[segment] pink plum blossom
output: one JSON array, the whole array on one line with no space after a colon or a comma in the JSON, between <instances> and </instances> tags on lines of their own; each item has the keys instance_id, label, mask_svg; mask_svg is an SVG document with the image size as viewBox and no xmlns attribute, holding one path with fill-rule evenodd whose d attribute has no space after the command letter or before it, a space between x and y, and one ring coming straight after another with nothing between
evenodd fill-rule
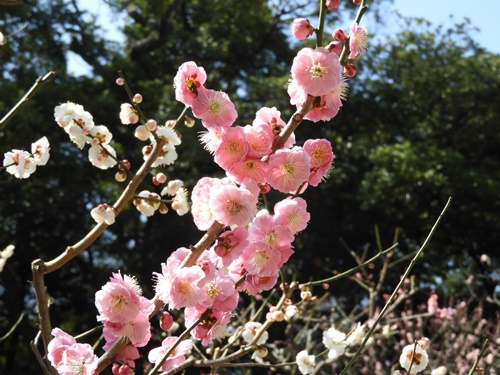
<instances>
[{"instance_id":1,"label":"pink plum blossom","mask_svg":"<svg viewBox=\"0 0 500 375\"><path fill-rule=\"evenodd\" d=\"M248 238L249 242L262 241L275 248L290 245L293 241L294 237L290 230L285 226L278 225L275 221L274 217L270 215L265 215L257 217L253 222L253 225L248 229L249 234Z\"/></svg>"},{"instance_id":2,"label":"pink plum blossom","mask_svg":"<svg viewBox=\"0 0 500 375\"><path fill-rule=\"evenodd\" d=\"M303 40L307 38L311 35L312 35L315 30L315 28L311 26L310 21L304 18L297 18L293 20L292 25L292 30L291 34L296 38L300 40Z\"/></svg>"},{"instance_id":3,"label":"pink plum blossom","mask_svg":"<svg viewBox=\"0 0 500 375\"><path fill-rule=\"evenodd\" d=\"M190 340L183 340L175 348L172 352L167 358L160 368L161 371L165 372L184 362L186 359L185 355L189 353L192 348L192 344ZM174 336L170 336L164 339L161 346L153 349L149 352L148 356L148 360L155 365L160 362L167 352L174 344L177 341L178 337Z\"/></svg>"},{"instance_id":4,"label":"pink plum blossom","mask_svg":"<svg viewBox=\"0 0 500 375\"><path fill-rule=\"evenodd\" d=\"M132 345L139 347L145 346L149 341L151 337L151 326L149 320L149 315L141 312L136 316L134 320L124 323L116 323L105 321L104 324L103 332L105 336L117 338L123 337L127 337L130 341Z\"/></svg>"},{"instance_id":5,"label":"pink plum blossom","mask_svg":"<svg viewBox=\"0 0 500 375\"><path fill-rule=\"evenodd\" d=\"M198 96L193 101L192 106L193 116L202 120L202 124L208 129L216 127L230 127L234 122L238 116L234 105L231 101L226 93L219 91L211 90L213 89L200 88L198 91Z\"/></svg>"},{"instance_id":6,"label":"pink plum blossom","mask_svg":"<svg viewBox=\"0 0 500 375\"><path fill-rule=\"evenodd\" d=\"M57 366L61 361L63 352L70 346L77 343L74 337L68 334L59 328L55 328L50 332L54 338L49 342L47 350L47 357L53 366Z\"/></svg>"},{"instance_id":7,"label":"pink plum blossom","mask_svg":"<svg viewBox=\"0 0 500 375\"><path fill-rule=\"evenodd\" d=\"M350 50L349 59L354 59L358 54L366 51L368 47L367 37L368 38L366 29L363 27L359 27L357 23L354 21L350 24L349 45Z\"/></svg>"},{"instance_id":8,"label":"pink plum blossom","mask_svg":"<svg viewBox=\"0 0 500 375\"><path fill-rule=\"evenodd\" d=\"M207 314L200 324L199 324L191 331L191 335L196 339L201 340L202 345L208 345L211 341L216 339L219 340L229 335L228 327L230 319L233 315L230 311L224 311L215 309L207 311L205 307L198 305L191 308L187 308L185 311L186 326L189 327L195 323L203 314Z\"/></svg>"},{"instance_id":9,"label":"pink plum blossom","mask_svg":"<svg viewBox=\"0 0 500 375\"><path fill-rule=\"evenodd\" d=\"M231 311L236 308L238 301L238 294L235 289L233 280L220 270L216 270L213 274L206 276L200 283L202 286L202 298L200 299L199 304L207 308L215 308L224 311Z\"/></svg>"},{"instance_id":10,"label":"pink plum blossom","mask_svg":"<svg viewBox=\"0 0 500 375\"><path fill-rule=\"evenodd\" d=\"M294 234L305 229L310 219L310 215L307 211L307 204L305 200L299 197L293 198L290 197L279 202L274 206L275 220L277 224L285 226Z\"/></svg>"},{"instance_id":11,"label":"pink plum blossom","mask_svg":"<svg viewBox=\"0 0 500 375\"><path fill-rule=\"evenodd\" d=\"M191 307L200 301L203 296L203 291L199 284L200 281L204 278L205 274L199 266L195 265L190 267L185 267L177 270L170 274L171 280L168 300L163 300L164 303L169 305L169 308L176 309L184 307Z\"/></svg>"},{"instance_id":12,"label":"pink plum blossom","mask_svg":"<svg viewBox=\"0 0 500 375\"><path fill-rule=\"evenodd\" d=\"M310 139L304 143L304 150L308 153L311 158L311 168L312 172L308 180L309 184L313 186L317 186L321 180L323 178L328 175L328 172L335 157L332 150L331 145L329 141L325 139L318 139L314 140Z\"/></svg>"},{"instance_id":13,"label":"pink plum blossom","mask_svg":"<svg viewBox=\"0 0 500 375\"><path fill-rule=\"evenodd\" d=\"M310 157L301 147L296 147L289 149L279 150L269 158L269 173L268 182L273 188L284 193L294 193L301 185L301 184L307 181L310 173Z\"/></svg>"},{"instance_id":14,"label":"pink plum blossom","mask_svg":"<svg viewBox=\"0 0 500 375\"><path fill-rule=\"evenodd\" d=\"M292 77L303 90L308 94L314 96L320 96L326 94L338 85L341 77L342 67L338 60L338 56L329 52L325 47L319 47L314 50L310 48L305 48L300 51L294 59L291 70L292 72Z\"/></svg>"},{"instance_id":15,"label":"pink plum blossom","mask_svg":"<svg viewBox=\"0 0 500 375\"><path fill-rule=\"evenodd\" d=\"M239 127L229 127L222 133L221 140L215 152L214 159L216 163L226 170L235 164L243 161L248 151L248 146L243 128Z\"/></svg>"},{"instance_id":16,"label":"pink plum blossom","mask_svg":"<svg viewBox=\"0 0 500 375\"><path fill-rule=\"evenodd\" d=\"M275 286L277 282L279 275L278 271L276 273L269 275L264 276L262 275L247 275L244 281L237 289L241 291L243 290L250 295L255 295L258 293L269 290Z\"/></svg>"},{"instance_id":17,"label":"pink plum blossom","mask_svg":"<svg viewBox=\"0 0 500 375\"><path fill-rule=\"evenodd\" d=\"M254 125L248 125L243 128L245 133L246 138L248 145L248 152L247 156L253 158L261 158L268 155L271 151L274 138L274 134L272 128L267 124L262 123L258 123Z\"/></svg>"},{"instance_id":18,"label":"pink plum blossom","mask_svg":"<svg viewBox=\"0 0 500 375\"><path fill-rule=\"evenodd\" d=\"M190 61L184 63L180 66L174 79L175 94L175 98L187 106L191 106L198 93L198 89L202 87L206 80L207 76L203 67L198 67L195 62Z\"/></svg>"},{"instance_id":19,"label":"pink plum blossom","mask_svg":"<svg viewBox=\"0 0 500 375\"><path fill-rule=\"evenodd\" d=\"M274 107L263 107L256 112L255 118L251 125L255 127L262 124L269 126L272 132L271 134L273 141L275 135L279 134L286 124L281 118L281 113ZM295 136L293 132L285 143L283 147L288 148L292 147L295 143Z\"/></svg>"},{"instance_id":20,"label":"pink plum blossom","mask_svg":"<svg viewBox=\"0 0 500 375\"><path fill-rule=\"evenodd\" d=\"M98 358L94 353L92 347L88 344L83 344L75 343L63 350L61 361L55 366L60 375L93 375L98 365Z\"/></svg>"},{"instance_id":21,"label":"pink plum blossom","mask_svg":"<svg viewBox=\"0 0 500 375\"><path fill-rule=\"evenodd\" d=\"M245 226L252 220L256 210L253 194L245 188L228 185L225 185L211 191L209 202L210 208L213 213L214 218L219 222L227 226L235 225L238 226Z\"/></svg>"},{"instance_id":22,"label":"pink plum blossom","mask_svg":"<svg viewBox=\"0 0 500 375\"><path fill-rule=\"evenodd\" d=\"M281 256L278 251L263 241L250 242L244 250L240 258L245 268L249 275L254 275L265 276L274 274L278 272L278 265L281 261Z\"/></svg>"},{"instance_id":23,"label":"pink plum blossom","mask_svg":"<svg viewBox=\"0 0 500 375\"><path fill-rule=\"evenodd\" d=\"M268 173L269 169L269 165L259 159L250 159L248 158L244 160L234 164L226 170L228 176L232 178L236 182L240 184L246 179L250 179L254 181L259 183L263 183L267 182Z\"/></svg>"},{"instance_id":24,"label":"pink plum blossom","mask_svg":"<svg viewBox=\"0 0 500 375\"><path fill-rule=\"evenodd\" d=\"M196 184L192 191L191 198L192 202L191 211L193 215L194 221L199 230L208 230L215 220L212 207L211 208L210 199L212 190L218 190L219 187L223 185L235 185L228 179L224 179L220 180L215 178L203 177Z\"/></svg>"},{"instance_id":25,"label":"pink plum blossom","mask_svg":"<svg viewBox=\"0 0 500 375\"><path fill-rule=\"evenodd\" d=\"M210 253L213 261L217 266L226 267L239 257L248 243L247 236L248 238L248 232L246 228L242 227L238 227L233 230L229 230L224 232L220 235Z\"/></svg>"}]
</instances>

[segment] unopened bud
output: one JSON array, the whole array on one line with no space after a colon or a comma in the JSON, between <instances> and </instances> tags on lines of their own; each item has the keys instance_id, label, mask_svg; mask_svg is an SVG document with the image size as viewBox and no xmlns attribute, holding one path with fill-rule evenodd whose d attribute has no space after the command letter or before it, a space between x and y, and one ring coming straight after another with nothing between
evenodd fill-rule
<instances>
[{"instance_id":1,"label":"unopened bud","mask_svg":"<svg viewBox=\"0 0 500 375\"><path fill-rule=\"evenodd\" d=\"M344 41L348 38L347 37L345 34L342 29L335 29L332 34L332 37L334 41Z\"/></svg>"},{"instance_id":2,"label":"unopened bud","mask_svg":"<svg viewBox=\"0 0 500 375\"><path fill-rule=\"evenodd\" d=\"M326 7L330 10L334 10L338 8L340 3L340 0L326 0Z\"/></svg>"},{"instance_id":3,"label":"unopened bud","mask_svg":"<svg viewBox=\"0 0 500 375\"><path fill-rule=\"evenodd\" d=\"M148 140L150 135L150 131L143 125L139 125L135 130L134 134L136 138L137 138L142 141L144 141Z\"/></svg>"},{"instance_id":4,"label":"unopened bud","mask_svg":"<svg viewBox=\"0 0 500 375\"><path fill-rule=\"evenodd\" d=\"M173 128L176 122L175 120L171 119L169 120L167 120L165 124L165 126L169 128Z\"/></svg>"},{"instance_id":5,"label":"unopened bud","mask_svg":"<svg viewBox=\"0 0 500 375\"><path fill-rule=\"evenodd\" d=\"M184 125L189 128L193 127L195 124L195 120L193 118L186 116L184 116Z\"/></svg>"},{"instance_id":6,"label":"unopened bud","mask_svg":"<svg viewBox=\"0 0 500 375\"><path fill-rule=\"evenodd\" d=\"M161 173L159 173L155 175L156 181L160 184L164 184L166 182L167 178L167 176L163 173L159 172Z\"/></svg>"},{"instance_id":7,"label":"unopened bud","mask_svg":"<svg viewBox=\"0 0 500 375\"><path fill-rule=\"evenodd\" d=\"M305 301L306 300L310 300L312 297L312 295L310 291L308 290L303 290L305 291L301 291L300 295L301 299Z\"/></svg>"},{"instance_id":8,"label":"unopened bud","mask_svg":"<svg viewBox=\"0 0 500 375\"><path fill-rule=\"evenodd\" d=\"M327 46L328 51L332 53L332 52L338 54L336 55L340 55L342 51L343 45L340 41L331 41Z\"/></svg>"},{"instance_id":9,"label":"unopened bud","mask_svg":"<svg viewBox=\"0 0 500 375\"><path fill-rule=\"evenodd\" d=\"M354 64L350 63L346 63L346 64L344 67L344 73L347 77L351 78L355 76L356 74L356 68Z\"/></svg>"},{"instance_id":10,"label":"unopened bud","mask_svg":"<svg viewBox=\"0 0 500 375\"><path fill-rule=\"evenodd\" d=\"M137 113L135 112L133 112L129 114L129 123L131 124L135 124L139 121L139 117Z\"/></svg>"},{"instance_id":11,"label":"unopened bud","mask_svg":"<svg viewBox=\"0 0 500 375\"><path fill-rule=\"evenodd\" d=\"M329 285L328 283L323 283L322 285L323 289L328 290L330 286Z\"/></svg>"},{"instance_id":12,"label":"unopened bud","mask_svg":"<svg viewBox=\"0 0 500 375\"><path fill-rule=\"evenodd\" d=\"M168 206L163 202L162 202L159 207L158 210L160 213L161 214L167 214L169 210Z\"/></svg>"},{"instance_id":13,"label":"unopened bud","mask_svg":"<svg viewBox=\"0 0 500 375\"><path fill-rule=\"evenodd\" d=\"M151 131L156 131L157 127L157 122L153 119L151 119L147 121L145 125L148 130Z\"/></svg>"},{"instance_id":14,"label":"unopened bud","mask_svg":"<svg viewBox=\"0 0 500 375\"><path fill-rule=\"evenodd\" d=\"M417 343L422 349L427 350L430 346L430 339L426 337L422 337Z\"/></svg>"},{"instance_id":15,"label":"unopened bud","mask_svg":"<svg viewBox=\"0 0 500 375\"><path fill-rule=\"evenodd\" d=\"M152 151L153 149L151 145L147 145L142 148L142 154L145 156L149 155Z\"/></svg>"},{"instance_id":16,"label":"unopened bud","mask_svg":"<svg viewBox=\"0 0 500 375\"><path fill-rule=\"evenodd\" d=\"M172 315L166 311L163 311L160 318L160 328L165 331L169 330L172 326L174 321Z\"/></svg>"},{"instance_id":17,"label":"unopened bud","mask_svg":"<svg viewBox=\"0 0 500 375\"><path fill-rule=\"evenodd\" d=\"M128 159L123 159L122 161L121 159L119 166L118 165L119 170L120 170L124 171L124 167L123 169L122 165L128 170L130 169L131 165L130 161L126 160Z\"/></svg>"},{"instance_id":18,"label":"unopened bud","mask_svg":"<svg viewBox=\"0 0 500 375\"><path fill-rule=\"evenodd\" d=\"M285 315L284 315L283 311L279 310L271 313L273 317L273 320L279 322L283 321L285 319Z\"/></svg>"},{"instance_id":19,"label":"unopened bud","mask_svg":"<svg viewBox=\"0 0 500 375\"><path fill-rule=\"evenodd\" d=\"M261 184L263 183L259 184L258 185L260 189L260 193L262 194L265 194L269 192L270 192L271 188L269 184Z\"/></svg>"},{"instance_id":20,"label":"unopened bud","mask_svg":"<svg viewBox=\"0 0 500 375\"><path fill-rule=\"evenodd\" d=\"M125 84L125 80L122 78L117 78L116 80L116 84L119 86L123 86Z\"/></svg>"},{"instance_id":21,"label":"unopened bud","mask_svg":"<svg viewBox=\"0 0 500 375\"><path fill-rule=\"evenodd\" d=\"M353 0L353 3L358 6L361 5L362 1L363 0Z\"/></svg>"},{"instance_id":22,"label":"unopened bud","mask_svg":"<svg viewBox=\"0 0 500 375\"><path fill-rule=\"evenodd\" d=\"M143 99L142 95L140 94L135 94L133 98L133 102L137 104L138 104L142 103Z\"/></svg>"},{"instance_id":23,"label":"unopened bud","mask_svg":"<svg viewBox=\"0 0 500 375\"><path fill-rule=\"evenodd\" d=\"M123 171L118 171L115 175L115 180L118 182L122 182L126 180L127 176L125 172Z\"/></svg>"}]
</instances>

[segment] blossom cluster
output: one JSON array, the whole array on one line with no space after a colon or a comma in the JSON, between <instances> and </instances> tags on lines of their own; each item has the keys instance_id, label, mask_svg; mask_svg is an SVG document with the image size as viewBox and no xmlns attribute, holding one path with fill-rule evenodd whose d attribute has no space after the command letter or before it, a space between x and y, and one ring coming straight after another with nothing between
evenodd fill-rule
<instances>
[{"instance_id":1,"label":"blossom cluster","mask_svg":"<svg viewBox=\"0 0 500 375\"><path fill-rule=\"evenodd\" d=\"M27 178L36 171L37 166L45 166L50 156L49 152L50 150L50 146L47 137L43 137L31 145L31 153L23 150L14 149L4 154L3 166L7 172L18 178L23 179Z\"/></svg>"}]
</instances>

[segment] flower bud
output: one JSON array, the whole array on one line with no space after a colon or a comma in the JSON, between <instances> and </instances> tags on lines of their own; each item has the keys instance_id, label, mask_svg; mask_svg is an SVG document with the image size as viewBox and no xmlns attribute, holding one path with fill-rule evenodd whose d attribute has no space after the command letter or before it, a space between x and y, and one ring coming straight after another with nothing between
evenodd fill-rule
<instances>
[{"instance_id":1,"label":"flower bud","mask_svg":"<svg viewBox=\"0 0 500 375\"><path fill-rule=\"evenodd\" d=\"M336 55L340 55L342 51L343 45L340 41L331 41L327 46L328 51L332 53L332 52L338 54Z\"/></svg>"},{"instance_id":2,"label":"flower bud","mask_svg":"<svg viewBox=\"0 0 500 375\"><path fill-rule=\"evenodd\" d=\"M195 120L193 118L186 116L184 116L184 125L189 128L192 128L195 124Z\"/></svg>"},{"instance_id":3,"label":"flower bud","mask_svg":"<svg viewBox=\"0 0 500 375\"><path fill-rule=\"evenodd\" d=\"M165 124L165 126L169 128L173 128L176 122L175 120L171 119L169 120L167 120Z\"/></svg>"},{"instance_id":4,"label":"flower bud","mask_svg":"<svg viewBox=\"0 0 500 375\"><path fill-rule=\"evenodd\" d=\"M422 349L427 350L430 346L430 339L426 337L422 337L417 343Z\"/></svg>"},{"instance_id":5,"label":"flower bud","mask_svg":"<svg viewBox=\"0 0 500 375\"><path fill-rule=\"evenodd\" d=\"M115 180L118 182L122 182L126 180L127 176L127 174L123 171L118 171L115 175Z\"/></svg>"},{"instance_id":6,"label":"flower bud","mask_svg":"<svg viewBox=\"0 0 500 375\"><path fill-rule=\"evenodd\" d=\"M272 312L273 320L279 322L283 321L285 319L285 315L284 315L283 311L279 310Z\"/></svg>"},{"instance_id":7,"label":"flower bud","mask_svg":"<svg viewBox=\"0 0 500 375\"><path fill-rule=\"evenodd\" d=\"M125 80L122 78L117 78L116 80L116 84L119 86L123 86L125 84Z\"/></svg>"},{"instance_id":8,"label":"flower bud","mask_svg":"<svg viewBox=\"0 0 500 375\"><path fill-rule=\"evenodd\" d=\"M161 172L157 174L153 177L155 177L157 182L160 184L164 184L166 182L167 178L167 177L163 172L162 174Z\"/></svg>"},{"instance_id":9,"label":"flower bud","mask_svg":"<svg viewBox=\"0 0 500 375\"><path fill-rule=\"evenodd\" d=\"M300 40L303 40L307 38L313 33L315 29L306 18L297 18L293 20L292 27L292 35L296 38Z\"/></svg>"},{"instance_id":10,"label":"flower bud","mask_svg":"<svg viewBox=\"0 0 500 375\"><path fill-rule=\"evenodd\" d=\"M157 127L157 122L153 119L151 119L146 122L145 127L150 131L156 131Z\"/></svg>"},{"instance_id":11,"label":"flower bud","mask_svg":"<svg viewBox=\"0 0 500 375\"><path fill-rule=\"evenodd\" d=\"M351 78L355 76L356 74L356 68L354 64L350 63L346 63L346 64L344 67L344 73L347 77Z\"/></svg>"},{"instance_id":12,"label":"flower bud","mask_svg":"<svg viewBox=\"0 0 500 375\"><path fill-rule=\"evenodd\" d=\"M162 202L159 207L158 210L160 214L167 214L169 210L168 206L163 202Z\"/></svg>"},{"instance_id":13,"label":"flower bud","mask_svg":"<svg viewBox=\"0 0 500 375\"><path fill-rule=\"evenodd\" d=\"M340 0L326 0L326 7L330 10L334 10L338 8L340 3Z\"/></svg>"},{"instance_id":14,"label":"flower bud","mask_svg":"<svg viewBox=\"0 0 500 375\"><path fill-rule=\"evenodd\" d=\"M358 6L361 5L362 0L353 0L353 3Z\"/></svg>"},{"instance_id":15,"label":"flower bud","mask_svg":"<svg viewBox=\"0 0 500 375\"><path fill-rule=\"evenodd\" d=\"M343 31L342 29L335 29L333 33L332 32L332 37L334 41L344 41L348 38L347 37Z\"/></svg>"},{"instance_id":16,"label":"flower bud","mask_svg":"<svg viewBox=\"0 0 500 375\"><path fill-rule=\"evenodd\" d=\"M144 125L140 125L135 129L134 136L139 139L139 140L144 141L148 140L150 135L150 131Z\"/></svg>"},{"instance_id":17,"label":"flower bud","mask_svg":"<svg viewBox=\"0 0 500 375\"><path fill-rule=\"evenodd\" d=\"M133 98L133 102L137 104L138 104L142 103L143 99L142 95L140 94L135 94Z\"/></svg>"},{"instance_id":18,"label":"flower bud","mask_svg":"<svg viewBox=\"0 0 500 375\"><path fill-rule=\"evenodd\" d=\"M163 311L161 314L160 321L160 328L165 331L169 330L172 326L174 322L172 315L168 312L167 311Z\"/></svg>"}]
</instances>

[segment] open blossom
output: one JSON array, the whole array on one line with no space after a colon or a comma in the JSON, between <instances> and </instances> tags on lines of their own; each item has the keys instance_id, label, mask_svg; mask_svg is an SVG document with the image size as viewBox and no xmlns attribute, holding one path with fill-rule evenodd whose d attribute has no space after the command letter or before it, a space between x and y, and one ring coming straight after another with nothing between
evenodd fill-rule
<instances>
[{"instance_id":1,"label":"open blossom","mask_svg":"<svg viewBox=\"0 0 500 375\"><path fill-rule=\"evenodd\" d=\"M199 230L208 230L215 220L210 203L209 204L212 189L217 189L222 184L230 182L227 180L222 180L206 177L202 177L193 188L191 196L192 204L191 211L193 216L194 222Z\"/></svg>"},{"instance_id":2,"label":"open blossom","mask_svg":"<svg viewBox=\"0 0 500 375\"><path fill-rule=\"evenodd\" d=\"M244 327L244 329L242 333L242 337L245 342L249 343L253 341L261 327L262 327L262 324L258 322L247 322ZM261 345L265 343L268 339L269 335L267 331L264 331L256 343L257 345Z\"/></svg>"},{"instance_id":3,"label":"open blossom","mask_svg":"<svg viewBox=\"0 0 500 375\"><path fill-rule=\"evenodd\" d=\"M170 288L168 295L170 297L168 301L163 300L164 303L169 305L169 308L175 309L179 309L183 307L192 307L202 299L203 295L203 291L198 282L203 279L205 275L203 271L199 266L195 265L196 266L186 267L182 268L170 274L171 279Z\"/></svg>"},{"instance_id":4,"label":"open blossom","mask_svg":"<svg viewBox=\"0 0 500 375\"><path fill-rule=\"evenodd\" d=\"M257 123L254 125L248 125L243 128L248 146L248 151L247 156L251 158L261 158L268 155L271 151L274 138L274 132L272 128L268 124L262 123Z\"/></svg>"},{"instance_id":5,"label":"open blossom","mask_svg":"<svg viewBox=\"0 0 500 375\"><path fill-rule=\"evenodd\" d=\"M6 167L6 171L11 174L18 178L24 179L29 177L36 169L36 164L35 160L31 157L30 153L26 151L14 149L14 150L5 153L3 163L4 167Z\"/></svg>"},{"instance_id":6,"label":"open blossom","mask_svg":"<svg viewBox=\"0 0 500 375\"><path fill-rule=\"evenodd\" d=\"M182 340L179 344L172 352L160 368L160 372L161 371L165 372L182 363L186 360L185 355L189 353L192 348L192 344L190 340ZM148 360L152 363L156 364L164 357L166 353L174 344L177 341L178 337L174 336L169 336L163 340L162 345L159 347L151 350L148 355Z\"/></svg>"},{"instance_id":7,"label":"open blossom","mask_svg":"<svg viewBox=\"0 0 500 375\"><path fill-rule=\"evenodd\" d=\"M317 186L322 179L327 176L334 158L334 155L329 141L325 139L308 139L304 144L304 149L311 158L311 174L308 181L310 185Z\"/></svg>"},{"instance_id":8,"label":"open blossom","mask_svg":"<svg viewBox=\"0 0 500 375\"><path fill-rule=\"evenodd\" d=\"M106 204L107 203L103 203L96 207L91 210L91 215L94 220L99 224L104 222L105 223L109 225L113 224L115 221L115 216L114 209Z\"/></svg>"},{"instance_id":9,"label":"open blossom","mask_svg":"<svg viewBox=\"0 0 500 375\"><path fill-rule=\"evenodd\" d=\"M428 363L428 356L426 350L422 349L419 345L412 344L404 347L401 354L400 359L400 364L406 371L410 371L412 375L422 371L427 367ZM411 370L409 369L411 364Z\"/></svg>"},{"instance_id":10,"label":"open blossom","mask_svg":"<svg viewBox=\"0 0 500 375\"><path fill-rule=\"evenodd\" d=\"M323 332L323 343L329 351L328 356L330 358L335 359L344 354L346 346L347 346L347 342L345 341L346 337L345 333L339 331L332 327L326 331Z\"/></svg>"},{"instance_id":11,"label":"open blossom","mask_svg":"<svg viewBox=\"0 0 500 375\"><path fill-rule=\"evenodd\" d=\"M213 340L220 340L229 335L230 333L229 326L230 320L233 315L230 311L215 309L215 308L207 312L206 307L199 305L197 305L191 308L186 308L185 313L185 323L187 327L192 326L204 313L206 316L191 332L192 337L198 340L201 340L202 345L208 345Z\"/></svg>"},{"instance_id":12,"label":"open blossom","mask_svg":"<svg viewBox=\"0 0 500 375\"><path fill-rule=\"evenodd\" d=\"M268 182L273 188L284 193L294 193L301 185L301 184L307 181L310 173L310 157L301 147L296 147L289 149L279 150L269 158L269 171Z\"/></svg>"},{"instance_id":13,"label":"open blossom","mask_svg":"<svg viewBox=\"0 0 500 375\"><path fill-rule=\"evenodd\" d=\"M190 206L188 200L188 193L186 189L184 188L179 188L173 199L171 204L172 208L176 211L179 216L182 216L189 212Z\"/></svg>"},{"instance_id":14,"label":"open blossom","mask_svg":"<svg viewBox=\"0 0 500 375\"><path fill-rule=\"evenodd\" d=\"M315 28L310 24L309 20L308 20L304 18L297 18L293 20L292 25L292 32L291 34L296 38L300 40L303 40L312 35L315 30Z\"/></svg>"},{"instance_id":15,"label":"open blossom","mask_svg":"<svg viewBox=\"0 0 500 375\"><path fill-rule=\"evenodd\" d=\"M65 128L69 125L74 125L76 121L82 124L87 124L92 123L93 125L93 120L92 116L89 112L85 111L83 106L81 105L70 102L66 102L55 107L54 112L54 117L59 126L63 127L67 131L69 131Z\"/></svg>"},{"instance_id":16,"label":"open blossom","mask_svg":"<svg viewBox=\"0 0 500 375\"><path fill-rule=\"evenodd\" d=\"M279 202L274 206L275 220L276 224L281 225L286 227L294 234L305 229L310 219L310 215L307 211L307 204L305 200L299 197L291 199L290 197Z\"/></svg>"},{"instance_id":17,"label":"open blossom","mask_svg":"<svg viewBox=\"0 0 500 375\"><path fill-rule=\"evenodd\" d=\"M208 129L220 127L226 128L231 126L238 116L234 105L226 93L219 91L211 90L213 89L200 88L198 91L198 97L192 102L192 111L194 116L202 120L202 124Z\"/></svg>"},{"instance_id":18,"label":"open blossom","mask_svg":"<svg viewBox=\"0 0 500 375\"><path fill-rule=\"evenodd\" d=\"M281 261L281 255L277 250L262 241L251 242L244 250L240 258L249 275L255 275L264 276L276 274L278 271L278 265Z\"/></svg>"},{"instance_id":19,"label":"open blossom","mask_svg":"<svg viewBox=\"0 0 500 375\"><path fill-rule=\"evenodd\" d=\"M230 185L226 185L210 191L209 206L215 220L227 226L246 226L252 219L256 211L256 207L254 201L254 197L252 193L246 189Z\"/></svg>"},{"instance_id":20,"label":"open blossom","mask_svg":"<svg viewBox=\"0 0 500 375\"><path fill-rule=\"evenodd\" d=\"M291 70L292 77L303 90L308 94L314 96L318 96L325 95L337 86L340 80L342 71L342 67L339 62L336 54L330 53L325 47L319 47L314 50L310 48L305 48L300 51L294 59Z\"/></svg>"},{"instance_id":21,"label":"open blossom","mask_svg":"<svg viewBox=\"0 0 500 375\"><path fill-rule=\"evenodd\" d=\"M31 145L31 151L33 159L37 165L41 166L46 165L47 162L50 156L49 154L50 148L50 146L47 138L45 136L40 139Z\"/></svg>"},{"instance_id":22,"label":"open blossom","mask_svg":"<svg viewBox=\"0 0 500 375\"><path fill-rule=\"evenodd\" d=\"M2 32L0 32L0 46L2 46L6 44L7 44L7 36L6 38Z\"/></svg>"},{"instance_id":23,"label":"open blossom","mask_svg":"<svg viewBox=\"0 0 500 375\"><path fill-rule=\"evenodd\" d=\"M175 94L175 98L187 106L191 106L198 93L198 89L202 87L206 80L207 76L203 67L198 67L195 62L190 61L184 63L180 66L174 79Z\"/></svg>"},{"instance_id":24,"label":"open blossom","mask_svg":"<svg viewBox=\"0 0 500 375\"><path fill-rule=\"evenodd\" d=\"M105 321L104 324L103 334L106 340L110 339L115 340L122 337L127 337L133 346L141 347L147 345L151 337L151 326L148 315L152 312L154 308L150 308L144 311L138 314L134 320L124 323L114 323ZM149 304L150 307L155 305Z\"/></svg>"},{"instance_id":25,"label":"open blossom","mask_svg":"<svg viewBox=\"0 0 500 375\"><path fill-rule=\"evenodd\" d=\"M153 215L156 210L160 207L161 203L159 200L161 199L159 195L155 193L150 192L146 190L139 192L138 197L133 202L139 212L140 212L144 215L149 217ZM147 198L149 199L141 199L141 197Z\"/></svg>"},{"instance_id":26,"label":"open blossom","mask_svg":"<svg viewBox=\"0 0 500 375\"><path fill-rule=\"evenodd\" d=\"M116 151L109 145L92 145L89 149L89 159L92 165L96 166L98 168L104 170L113 167L117 164L116 157Z\"/></svg>"},{"instance_id":27,"label":"open blossom","mask_svg":"<svg viewBox=\"0 0 500 375\"><path fill-rule=\"evenodd\" d=\"M303 350L303 351L299 352L296 357L296 362L298 366L299 370L302 374L309 374L313 372L314 371L315 363L315 356L313 355L309 355L307 351Z\"/></svg>"},{"instance_id":28,"label":"open blossom","mask_svg":"<svg viewBox=\"0 0 500 375\"><path fill-rule=\"evenodd\" d=\"M214 159L216 163L226 170L230 168L235 164L243 161L248 151L248 146L243 128L239 127L229 127L223 131L220 144L218 146L215 152Z\"/></svg>"},{"instance_id":29,"label":"open blossom","mask_svg":"<svg viewBox=\"0 0 500 375\"><path fill-rule=\"evenodd\" d=\"M49 360L53 366L57 366L61 362L63 353L68 347L76 343L75 338L59 328L55 328L50 332L54 338L49 342L47 349L47 356Z\"/></svg>"},{"instance_id":30,"label":"open blossom","mask_svg":"<svg viewBox=\"0 0 500 375\"><path fill-rule=\"evenodd\" d=\"M357 23L354 20L350 25L349 44L350 52L349 59L354 59L358 54L366 51L368 47L367 36L367 30L363 27L359 27Z\"/></svg>"},{"instance_id":31,"label":"open blossom","mask_svg":"<svg viewBox=\"0 0 500 375\"><path fill-rule=\"evenodd\" d=\"M89 134L91 139L90 143L95 145L102 144L109 144L112 139L112 134L106 126L102 125L96 125L91 128Z\"/></svg>"},{"instance_id":32,"label":"open blossom","mask_svg":"<svg viewBox=\"0 0 500 375\"><path fill-rule=\"evenodd\" d=\"M98 365L98 358L94 353L92 347L88 344L75 343L63 350L61 361L56 366L57 372L61 375L94 375Z\"/></svg>"}]
</instances>

